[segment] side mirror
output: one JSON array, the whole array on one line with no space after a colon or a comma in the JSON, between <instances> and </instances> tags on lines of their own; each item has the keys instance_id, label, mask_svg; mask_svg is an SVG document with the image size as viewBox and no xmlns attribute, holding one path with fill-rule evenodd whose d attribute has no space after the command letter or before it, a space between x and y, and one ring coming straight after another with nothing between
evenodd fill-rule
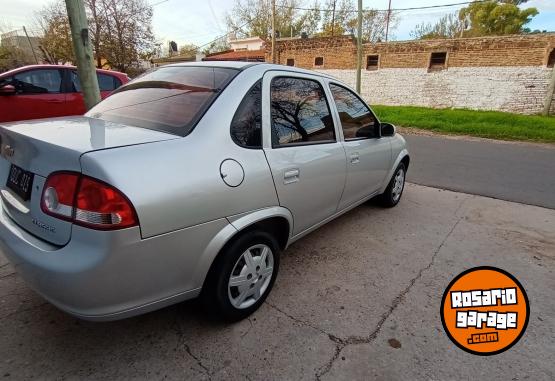
<instances>
[{"instance_id":1,"label":"side mirror","mask_svg":"<svg viewBox=\"0 0 555 381\"><path fill-rule=\"evenodd\" d=\"M380 124L381 132L381 136L383 137L387 137L394 136L396 132L396 129L394 125L390 123L382 123Z\"/></svg>"},{"instance_id":2,"label":"side mirror","mask_svg":"<svg viewBox=\"0 0 555 381\"><path fill-rule=\"evenodd\" d=\"M16 94L16 88L12 85L8 85L10 84L0 87L0 95L12 95Z\"/></svg>"}]
</instances>

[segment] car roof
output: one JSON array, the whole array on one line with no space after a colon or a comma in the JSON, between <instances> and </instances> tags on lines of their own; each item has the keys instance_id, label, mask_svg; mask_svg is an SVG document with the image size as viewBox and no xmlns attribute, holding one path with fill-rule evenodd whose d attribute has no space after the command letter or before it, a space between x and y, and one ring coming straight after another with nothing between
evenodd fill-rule
<instances>
[{"instance_id":1,"label":"car roof","mask_svg":"<svg viewBox=\"0 0 555 381\"><path fill-rule=\"evenodd\" d=\"M337 80L337 79L329 75L319 72L290 66L261 62L230 61L203 61L199 62L190 62L170 64L161 67L207 67L232 68L242 70L246 70L253 67L261 68L262 67L267 70L278 70L306 74L315 75L331 79Z\"/></svg>"},{"instance_id":2,"label":"car roof","mask_svg":"<svg viewBox=\"0 0 555 381\"><path fill-rule=\"evenodd\" d=\"M10 70L6 72L0 73L0 76L10 75L12 74L16 74L22 71L33 69L76 69L76 66L65 65L41 64L35 65L28 65L20 67ZM117 71L101 69L96 69L97 72L102 73L125 76L127 74Z\"/></svg>"}]
</instances>

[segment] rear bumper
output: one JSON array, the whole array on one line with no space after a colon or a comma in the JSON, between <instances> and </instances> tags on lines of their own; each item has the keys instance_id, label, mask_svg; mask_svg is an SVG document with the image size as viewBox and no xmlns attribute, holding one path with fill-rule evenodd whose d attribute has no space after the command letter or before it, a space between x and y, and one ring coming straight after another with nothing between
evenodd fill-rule
<instances>
[{"instance_id":1,"label":"rear bumper","mask_svg":"<svg viewBox=\"0 0 555 381\"><path fill-rule=\"evenodd\" d=\"M212 255L213 238L229 224L226 218L143 240L138 227L109 232L97 231L73 225L72 237L69 243L62 247L50 245L23 230L10 219L4 211L0 209L0 247L17 271L33 289L57 307L75 316L89 320L116 320L150 311L198 296L208 268L207 262Z\"/></svg>"}]
</instances>

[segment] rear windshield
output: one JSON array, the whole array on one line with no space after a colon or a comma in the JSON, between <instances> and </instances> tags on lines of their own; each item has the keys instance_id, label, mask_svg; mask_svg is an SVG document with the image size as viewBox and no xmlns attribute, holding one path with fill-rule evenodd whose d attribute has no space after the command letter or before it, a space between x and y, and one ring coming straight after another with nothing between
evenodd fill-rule
<instances>
[{"instance_id":1,"label":"rear windshield","mask_svg":"<svg viewBox=\"0 0 555 381\"><path fill-rule=\"evenodd\" d=\"M177 67L163 67L150 72L121 87L89 111L86 116L170 133L182 136L189 134L204 113L227 85L238 73L238 69L210 67Z\"/></svg>"}]
</instances>

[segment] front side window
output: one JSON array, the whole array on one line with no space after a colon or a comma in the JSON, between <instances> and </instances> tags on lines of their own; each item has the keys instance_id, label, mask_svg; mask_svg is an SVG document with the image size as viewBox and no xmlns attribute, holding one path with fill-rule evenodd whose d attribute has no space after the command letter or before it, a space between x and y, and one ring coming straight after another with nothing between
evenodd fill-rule
<instances>
[{"instance_id":1,"label":"front side window","mask_svg":"<svg viewBox=\"0 0 555 381\"><path fill-rule=\"evenodd\" d=\"M234 141L239 145L248 148L262 148L262 125L261 94L262 84L259 80L248 92L243 99L236 112L231 123L231 135Z\"/></svg>"},{"instance_id":2,"label":"front side window","mask_svg":"<svg viewBox=\"0 0 555 381\"><path fill-rule=\"evenodd\" d=\"M60 71L57 69L39 69L35 70L31 70L19 73L14 75L12 83L18 93L29 94L37 94L60 93L62 81Z\"/></svg>"},{"instance_id":3,"label":"front side window","mask_svg":"<svg viewBox=\"0 0 555 381\"><path fill-rule=\"evenodd\" d=\"M0 87L1 87L5 85L12 84L13 78L11 77L3 77L5 78L0 78Z\"/></svg>"},{"instance_id":4,"label":"front side window","mask_svg":"<svg viewBox=\"0 0 555 381\"><path fill-rule=\"evenodd\" d=\"M161 131L183 136L188 135L212 103L238 73L237 69L227 68L184 66L169 66L159 68L147 73L114 91L111 96L102 101L89 111L86 116L139 127Z\"/></svg>"},{"instance_id":5,"label":"front side window","mask_svg":"<svg viewBox=\"0 0 555 381\"><path fill-rule=\"evenodd\" d=\"M335 84L330 84L330 88L337 108L340 119L345 140L352 139L358 139L364 137L378 137L377 128L377 121L372 113L365 103L360 100L358 96L346 88Z\"/></svg>"},{"instance_id":6,"label":"front side window","mask_svg":"<svg viewBox=\"0 0 555 381\"><path fill-rule=\"evenodd\" d=\"M295 144L325 143L335 141L334 127L329 108L323 88L317 81L305 79L286 77L278 77L272 80L271 90L272 143L274 147Z\"/></svg>"}]
</instances>

